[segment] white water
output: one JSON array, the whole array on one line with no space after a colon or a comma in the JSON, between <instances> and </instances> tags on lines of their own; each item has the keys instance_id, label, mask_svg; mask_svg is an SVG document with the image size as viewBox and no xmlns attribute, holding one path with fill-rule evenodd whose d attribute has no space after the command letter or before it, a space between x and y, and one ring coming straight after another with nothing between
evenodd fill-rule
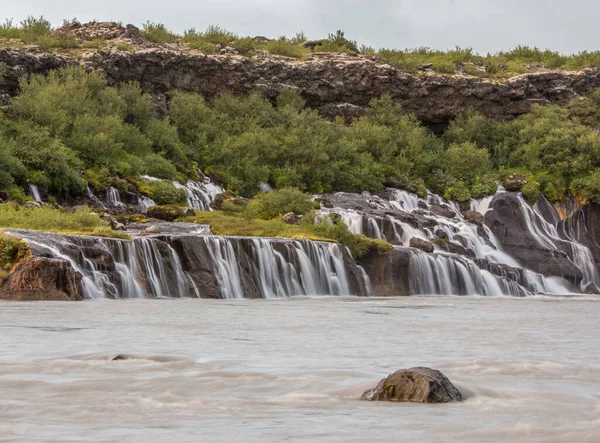
<instances>
[{"instance_id":1,"label":"white water","mask_svg":"<svg viewBox=\"0 0 600 443\"><path fill-rule=\"evenodd\" d=\"M340 442L600 442L600 337L596 331L600 310L599 298L484 298L415 297L390 299L328 299L212 301L208 300L0 303L0 440L8 442L74 441L105 442ZM442 405L374 403L358 401L360 394L394 370L423 364L442 370L467 398L463 403ZM130 354L132 360L108 361L114 354Z\"/></svg>"},{"instance_id":2,"label":"white water","mask_svg":"<svg viewBox=\"0 0 600 443\"><path fill-rule=\"evenodd\" d=\"M32 196L37 203L41 203L43 202L42 200L37 186L33 184L29 184L29 188L31 196Z\"/></svg>"},{"instance_id":3,"label":"white water","mask_svg":"<svg viewBox=\"0 0 600 443\"><path fill-rule=\"evenodd\" d=\"M123 207L126 206L121 200L119 191L115 188L111 186L108 190L107 192L106 199L109 204L113 206L119 207Z\"/></svg>"}]
</instances>

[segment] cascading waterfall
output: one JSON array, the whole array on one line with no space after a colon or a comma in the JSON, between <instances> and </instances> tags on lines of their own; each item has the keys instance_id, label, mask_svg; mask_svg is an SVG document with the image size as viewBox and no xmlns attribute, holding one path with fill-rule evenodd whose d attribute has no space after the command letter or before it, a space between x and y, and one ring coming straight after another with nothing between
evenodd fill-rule
<instances>
[{"instance_id":1,"label":"cascading waterfall","mask_svg":"<svg viewBox=\"0 0 600 443\"><path fill-rule=\"evenodd\" d=\"M190 208L205 212L212 211L210 204L218 194L225 192L225 189L212 182L209 177L205 176L199 169L198 174L202 177L202 181L196 181L188 180L185 185L177 181L172 181L172 183L176 188L184 191L186 196L187 203ZM148 181L160 181L161 179L147 175L143 175L141 178Z\"/></svg>"},{"instance_id":2,"label":"cascading waterfall","mask_svg":"<svg viewBox=\"0 0 600 443\"><path fill-rule=\"evenodd\" d=\"M138 206L140 207L140 211L143 213L147 213L149 207L156 206L156 204L153 200L148 197L144 196L140 196L139 198L138 196Z\"/></svg>"},{"instance_id":3,"label":"cascading waterfall","mask_svg":"<svg viewBox=\"0 0 600 443\"><path fill-rule=\"evenodd\" d=\"M29 184L29 188L31 196L32 196L37 203L41 203L43 202L40 195L39 190L37 186L33 184Z\"/></svg>"},{"instance_id":4,"label":"cascading waterfall","mask_svg":"<svg viewBox=\"0 0 600 443\"><path fill-rule=\"evenodd\" d=\"M435 251L430 255L415 250L410 260L410 293L441 294L523 295L529 293L542 293L563 294L572 292L574 288L562 278L545 276L522 267L516 259L504 252L492 231L485 224L475 224L466 220L458 204L446 200L430 192L423 198L405 191L390 189L380 195L339 193L327 198L334 202L320 211L325 214L337 214L353 233L365 235L369 237L386 240L394 245L407 248L412 237L424 239L434 243ZM584 291L593 284L598 286L598 278L594 261L589 249L575 240L576 235L564 227L565 233L559 236L555 226L545 221L537 209L532 208L521 199L521 205L533 233L545 248L558 249L557 241L568 242L570 256L573 262L585 274L580 289ZM469 202L470 209L484 215L490 208L493 196ZM454 245L455 254L448 253L444 244ZM498 193L507 192L500 187ZM494 269L495 273L488 272L490 267ZM356 207L367 208L363 210L353 209Z\"/></svg>"},{"instance_id":5,"label":"cascading waterfall","mask_svg":"<svg viewBox=\"0 0 600 443\"><path fill-rule=\"evenodd\" d=\"M409 282L411 294L450 295L474 295L495 296L499 295L526 296L529 292L514 282L505 278L496 276L485 270L480 269L473 262L458 256L450 256L443 254L427 254L421 251L413 251L409 263Z\"/></svg>"},{"instance_id":6,"label":"cascading waterfall","mask_svg":"<svg viewBox=\"0 0 600 443\"><path fill-rule=\"evenodd\" d=\"M249 288L256 288L254 295L264 298L276 298L307 295L350 295L352 291L342 247L336 244L298 240L266 239L227 237L187 234L172 236L161 236L137 237L133 241L90 237L63 235L32 231L10 231L10 233L27 241L34 255L49 256L69 262L75 271L81 274L80 295L85 299L108 298L202 297L209 281L216 281L217 295L223 298L246 298ZM200 257L208 257L208 271L212 279L205 280L197 275L198 263L190 263L190 259L181 248L175 249L171 242L187 245L194 250L201 246ZM356 267L364 292L356 295L371 295L368 279L362 268Z\"/></svg>"},{"instance_id":7,"label":"cascading waterfall","mask_svg":"<svg viewBox=\"0 0 600 443\"><path fill-rule=\"evenodd\" d=\"M115 188L111 186L108 190L106 195L106 199L109 204L116 207L124 207L126 206L121 200L119 191Z\"/></svg>"}]
</instances>

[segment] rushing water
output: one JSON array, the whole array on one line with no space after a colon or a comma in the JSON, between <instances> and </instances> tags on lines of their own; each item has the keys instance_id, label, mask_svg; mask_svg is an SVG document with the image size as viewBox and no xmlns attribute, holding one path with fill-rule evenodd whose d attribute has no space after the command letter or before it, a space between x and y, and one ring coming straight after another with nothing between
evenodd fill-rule
<instances>
[{"instance_id":1,"label":"rushing water","mask_svg":"<svg viewBox=\"0 0 600 443\"><path fill-rule=\"evenodd\" d=\"M599 298L412 297L408 298L337 298L274 300L141 300L68 303L0 303L0 442L66 441L141 442L156 441L199 442L287 442L508 441L554 442L575 441L600 442L600 340L597 330L600 307ZM359 402L359 395L391 371L422 364L442 370L466 396L465 403L434 405ZM132 359L109 361L115 354L128 354Z\"/></svg>"}]
</instances>

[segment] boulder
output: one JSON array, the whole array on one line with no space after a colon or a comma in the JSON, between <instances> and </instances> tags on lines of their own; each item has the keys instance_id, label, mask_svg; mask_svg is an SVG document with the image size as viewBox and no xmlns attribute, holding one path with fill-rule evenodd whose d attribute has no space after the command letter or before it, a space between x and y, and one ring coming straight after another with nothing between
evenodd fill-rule
<instances>
[{"instance_id":1,"label":"boulder","mask_svg":"<svg viewBox=\"0 0 600 443\"><path fill-rule=\"evenodd\" d=\"M423 403L445 403L455 401L462 401L462 395L458 389L452 384L446 376L439 371L434 369L423 367L415 367L413 368L399 370L380 381L376 388L364 392L360 399L370 401L412 402Z\"/></svg>"},{"instance_id":2,"label":"boulder","mask_svg":"<svg viewBox=\"0 0 600 443\"><path fill-rule=\"evenodd\" d=\"M143 231L147 234L156 234L161 232L160 228L159 228L155 225L153 225L148 227Z\"/></svg>"},{"instance_id":3,"label":"boulder","mask_svg":"<svg viewBox=\"0 0 600 443\"><path fill-rule=\"evenodd\" d=\"M292 212L289 212L282 216L282 221L287 224L295 225L299 225L300 224L302 220L302 216L297 215Z\"/></svg>"},{"instance_id":4,"label":"boulder","mask_svg":"<svg viewBox=\"0 0 600 443\"><path fill-rule=\"evenodd\" d=\"M41 207L40 203L39 203L35 201L27 201L24 203L24 207L30 209L34 208L38 208Z\"/></svg>"},{"instance_id":5,"label":"boulder","mask_svg":"<svg viewBox=\"0 0 600 443\"><path fill-rule=\"evenodd\" d=\"M506 191L512 192L516 192L521 191L522 188L527 184L527 180L525 176L521 174L511 174L501 178L501 182L502 186L506 189Z\"/></svg>"},{"instance_id":6,"label":"boulder","mask_svg":"<svg viewBox=\"0 0 600 443\"><path fill-rule=\"evenodd\" d=\"M192 208L186 207L180 207L176 205L164 205L162 206L153 206L148 208L147 212L148 216L162 220L171 222L182 216L191 216L196 215Z\"/></svg>"},{"instance_id":7,"label":"boulder","mask_svg":"<svg viewBox=\"0 0 600 443\"><path fill-rule=\"evenodd\" d=\"M413 248L419 249L425 252L430 253L434 252L434 246L432 242L416 237L412 237L409 242L409 246Z\"/></svg>"},{"instance_id":8,"label":"boulder","mask_svg":"<svg viewBox=\"0 0 600 443\"><path fill-rule=\"evenodd\" d=\"M476 211L468 210L463 213L463 217L469 222L480 226L483 226L485 219L485 217L480 213Z\"/></svg>"},{"instance_id":9,"label":"boulder","mask_svg":"<svg viewBox=\"0 0 600 443\"><path fill-rule=\"evenodd\" d=\"M214 199L210 204L210 208L217 210L223 210L223 204L227 202L227 205L233 205L242 208L246 203L234 193L230 191L227 191L216 195Z\"/></svg>"},{"instance_id":10,"label":"boulder","mask_svg":"<svg viewBox=\"0 0 600 443\"><path fill-rule=\"evenodd\" d=\"M81 300L78 289L82 276L74 270L69 262L65 260L42 257L31 257L20 262L6 278L0 289L0 298L12 300Z\"/></svg>"}]
</instances>

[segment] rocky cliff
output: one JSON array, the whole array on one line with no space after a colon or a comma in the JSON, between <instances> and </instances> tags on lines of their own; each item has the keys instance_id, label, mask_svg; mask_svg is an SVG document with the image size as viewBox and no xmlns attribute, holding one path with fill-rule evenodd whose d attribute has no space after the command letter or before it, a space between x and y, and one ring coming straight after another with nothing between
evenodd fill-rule
<instances>
[{"instance_id":1,"label":"rocky cliff","mask_svg":"<svg viewBox=\"0 0 600 443\"><path fill-rule=\"evenodd\" d=\"M105 72L111 84L127 81L136 80L163 105L166 93L177 90L199 93L209 99L223 92L243 93L256 90L270 97L275 97L284 86L298 88L310 107L317 109L326 116L340 115L349 118L360 115L371 99L389 94L408 111L430 126L443 125L461 111L473 108L494 119L509 119L527 112L534 103L562 104L581 96L600 86L600 68L592 68L577 72L549 71L519 75L502 82L466 76L448 76L429 73L418 76L409 75L375 57L328 53L314 53L310 58L301 60L261 53L252 58L234 54L221 54L209 55L193 50L179 50L139 43L133 52L121 51L114 47L104 51L93 51L71 56L41 52L38 48L12 49L0 49L0 62L5 65L4 80L0 87L4 101L18 93L18 79L22 74L43 73L68 65L80 65Z\"/></svg>"}]
</instances>

